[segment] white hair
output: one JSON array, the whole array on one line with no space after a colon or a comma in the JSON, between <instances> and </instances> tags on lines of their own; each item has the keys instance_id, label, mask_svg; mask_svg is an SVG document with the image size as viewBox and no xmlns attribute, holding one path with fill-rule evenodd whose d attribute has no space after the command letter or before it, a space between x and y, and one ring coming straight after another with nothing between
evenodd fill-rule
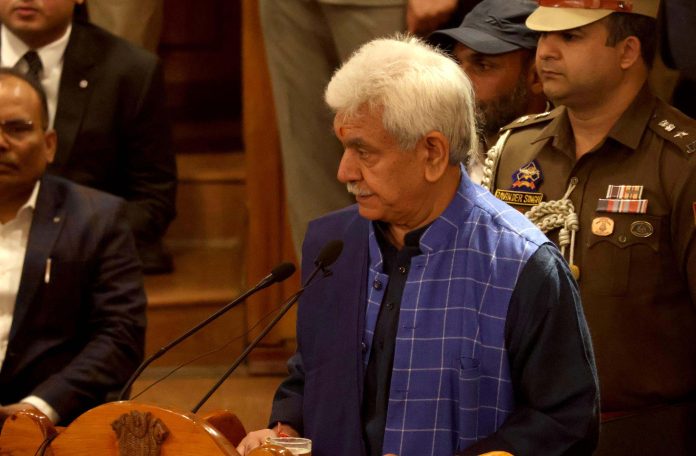
<instances>
[{"instance_id":1,"label":"white hair","mask_svg":"<svg viewBox=\"0 0 696 456\"><path fill-rule=\"evenodd\" d=\"M466 162L467 155L479 147L475 124L474 95L470 80L455 62L438 49L413 36L396 35L392 38L376 39L364 45L357 51L335 72L325 92L325 100L334 113L349 117L365 106L372 112L381 109L383 126L397 141L403 150L413 150L420 139L430 131L440 131L450 143L450 163Z\"/></svg>"}]
</instances>

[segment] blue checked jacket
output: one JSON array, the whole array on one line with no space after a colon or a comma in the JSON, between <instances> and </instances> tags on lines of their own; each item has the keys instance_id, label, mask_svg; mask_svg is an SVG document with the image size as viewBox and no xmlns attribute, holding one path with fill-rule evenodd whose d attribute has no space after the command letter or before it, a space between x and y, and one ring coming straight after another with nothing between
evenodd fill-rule
<instances>
[{"instance_id":1,"label":"blue checked jacket","mask_svg":"<svg viewBox=\"0 0 696 456\"><path fill-rule=\"evenodd\" d=\"M547 239L520 215L490 198L464 178L455 197L443 214L427 230L419 241L423 254L413 258L401 303L384 440L383 453L408 454L451 454L494 432L513 409L514 405L504 333L508 304L519 275L527 260ZM364 365L367 366L373 332L386 286L372 286L376 281L386 285L389 277L382 272L382 256L371 224L369 224L369 269L366 286L368 296L366 316Z\"/></svg>"},{"instance_id":2,"label":"blue checked jacket","mask_svg":"<svg viewBox=\"0 0 696 456\"><path fill-rule=\"evenodd\" d=\"M452 455L497 430L515 407L504 335L509 301L519 275L530 256L548 239L519 213L470 181L464 172L460 186L449 206L421 237L420 245L422 254L413 258L402 298L388 406L383 452L401 455ZM271 419L290 423L300 432L313 440L313 455L359 455L365 453L361 422L361 407L363 379L373 331L388 278L382 271L382 259L371 223L359 216L355 205L311 222L303 250L303 270L305 275L313 270L312 260L327 241L341 238L345 244L343 253L333 267L333 276L320 281L308 289L300 303L297 322L298 353L289 361L290 375L276 395Z\"/></svg>"}]
</instances>

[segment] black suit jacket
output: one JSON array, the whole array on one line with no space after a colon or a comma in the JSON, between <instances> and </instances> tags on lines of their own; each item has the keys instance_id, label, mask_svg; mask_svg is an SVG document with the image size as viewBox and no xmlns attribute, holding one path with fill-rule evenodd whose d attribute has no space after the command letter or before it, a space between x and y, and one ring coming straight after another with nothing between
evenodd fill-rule
<instances>
[{"instance_id":1,"label":"black suit jacket","mask_svg":"<svg viewBox=\"0 0 696 456\"><path fill-rule=\"evenodd\" d=\"M163 71L156 56L90 24L75 21L65 53L54 126L59 137L55 161L49 168L49 172L121 197L127 201L127 215L137 241L148 242L161 238L175 214L176 170L165 103Z\"/></svg>"},{"instance_id":2,"label":"black suit jacket","mask_svg":"<svg viewBox=\"0 0 696 456\"><path fill-rule=\"evenodd\" d=\"M123 215L124 205L121 199L51 176L45 176L42 180L31 227L5 360L0 370L0 404L13 403L33 394L47 401L59 414L62 422L67 422L88 409L105 401L110 394L119 390L143 358L146 304L139 262L131 233ZM51 258L50 278L46 284L47 261Z\"/></svg>"}]
</instances>

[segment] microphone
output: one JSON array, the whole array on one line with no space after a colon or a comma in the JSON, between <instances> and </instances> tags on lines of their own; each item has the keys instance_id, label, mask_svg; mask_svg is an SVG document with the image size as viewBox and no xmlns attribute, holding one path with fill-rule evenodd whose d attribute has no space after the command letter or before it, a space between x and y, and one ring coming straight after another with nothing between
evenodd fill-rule
<instances>
[{"instance_id":1,"label":"microphone","mask_svg":"<svg viewBox=\"0 0 696 456\"><path fill-rule=\"evenodd\" d=\"M246 348L237 358L229 368L191 411L196 414L201 407L215 392L246 358L248 355L275 326L278 322L289 310L304 292L314 279L318 272L322 271L324 277L329 277L332 273L328 268L337 260L341 253L343 248L343 242L340 240L333 240L324 245L314 261L315 268L304 283L302 287L287 300L282 306L278 313L264 328L261 332Z\"/></svg>"},{"instance_id":2,"label":"microphone","mask_svg":"<svg viewBox=\"0 0 696 456\"><path fill-rule=\"evenodd\" d=\"M204 327L245 300L245 299L259 291L266 288L275 283L282 282L292 275L296 269L292 263L284 262L275 267L268 275L263 278L253 287L236 298L195 326L186 331L178 337L160 349L148 358L143 361L129 379L119 394L119 400L125 400L127 393L134 382L144 370L149 365L181 342L197 332Z\"/></svg>"},{"instance_id":3,"label":"microphone","mask_svg":"<svg viewBox=\"0 0 696 456\"><path fill-rule=\"evenodd\" d=\"M283 281L290 277L295 272L296 268L293 263L285 262L277 266L253 288L254 292L262 290L275 283L278 283Z\"/></svg>"},{"instance_id":4,"label":"microphone","mask_svg":"<svg viewBox=\"0 0 696 456\"><path fill-rule=\"evenodd\" d=\"M332 272L326 268L335 262L342 252L343 246L343 241L339 240L332 240L325 244L322 248L314 261L315 268L303 285L302 289L299 291L303 291L314 278L316 274L321 270L325 277L331 276Z\"/></svg>"}]
</instances>

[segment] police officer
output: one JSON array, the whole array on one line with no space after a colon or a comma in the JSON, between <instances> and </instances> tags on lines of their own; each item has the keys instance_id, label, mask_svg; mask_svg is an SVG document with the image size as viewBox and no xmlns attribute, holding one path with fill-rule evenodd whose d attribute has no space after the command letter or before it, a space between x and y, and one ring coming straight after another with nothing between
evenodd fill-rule
<instances>
[{"instance_id":1,"label":"police officer","mask_svg":"<svg viewBox=\"0 0 696 456\"><path fill-rule=\"evenodd\" d=\"M600 382L604 422L598 454L691 454L696 454L696 166L696 122L655 97L645 84L656 47L655 21L659 4L656 0L608 1L539 0L540 7L527 19L528 28L541 32L535 59L545 94L559 107L550 112L522 117L508 126L486 161L483 183L501 199L521 210L561 246L579 282L584 308L593 339Z\"/></svg>"}]
</instances>

